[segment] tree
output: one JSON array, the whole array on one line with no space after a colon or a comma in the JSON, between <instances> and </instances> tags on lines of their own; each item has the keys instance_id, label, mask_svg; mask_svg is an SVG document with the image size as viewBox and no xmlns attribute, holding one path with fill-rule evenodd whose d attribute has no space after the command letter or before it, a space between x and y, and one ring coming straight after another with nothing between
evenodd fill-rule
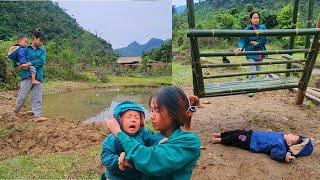
<instances>
[{"instance_id":1,"label":"tree","mask_svg":"<svg viewBox=\"0 0 320 180\"><path fill-rule=\"evenodd\" d=\"M236 25L237 20L234 16L227 12L221 12L223 13L219 13L215 18L215 19L218 24L218 28L221 29L233 29L237 28L237 23Z\"/></svg>"},{"instance_id":2,"label":"tree","mask_svg":"<svg viewBox=\"0 0 320 180\"><path fill-rule=\"evenodd\" d=\"M268 28L266 29L271 29L275 28L278 24L277 18L276 15L272 14L267 15L264 19L263 22L266 26Z\"/></svg>"},{"instance_id":3,"label":"tree","mask_svg":"<svg viewBox=\"0 0 320 180\"><path fill-rule=\"evenodd\" d=\"M253 4L249 4L251 3L245 5L245 11L248 12L252 12L254 8Z\"/></svg>"},{"instance_id":4,"label":"tree","mask_svg":"<svg viewBox=\"0 0 320 180\"><path fill-rule=\"evenodd\" d=\"M278 23L278 27L282 29L284 29L291 28L292 10L292 4L287 4L287 5L280 9L276 14L277 21Z\"/></svg>"}]
</instances>

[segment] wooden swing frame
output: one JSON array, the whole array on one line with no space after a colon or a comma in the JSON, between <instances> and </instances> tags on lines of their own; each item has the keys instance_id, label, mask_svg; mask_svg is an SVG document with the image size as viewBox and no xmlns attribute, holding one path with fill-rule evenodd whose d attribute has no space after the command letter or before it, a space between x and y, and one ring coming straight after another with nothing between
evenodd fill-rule
<instances>
[{"instance_id":1,"label":"wooden swing frame","mask_svg":"<svg viewBox=\"0 0 320 180\"><path fill-rule=\"evenodd\" d=\"M287 89L298 88L295 104L299 105L303 103L303 102L312 71L316 61L320 45L320 18L317 22L316 28L311 28L312 24L313 7L315 3L315 0L309 0L308 7L308 15L306 28L300 29L296 29L297 16L298 12L299 0L293 0L292 23L291 29L270 29L261 31L259 30L224 30L220 29L206 30L202 30L196 29L195 23L194 6L194 0L187 0L187 6L189 30L188 29L187 35L190 39L193 82L193 88L194 94L201 98L208 97L232 95L282 89ZM286 36L290 36L289 45L289 49L283 50L249 51L239 52L203 52L199 50L198 38L209 37L252 37L255 36L276 36L281 37ZM202 64L200 57L234 56L259 55L262 54L266 55L277 54L283 54L283 60L265 61L249 63L215 64ZM271 71L245 72L239 73L232 73L209 75L203 75L202 69L206 68L233 67L259 65L271 65L273 64L287 64L286 69ZM272 73L284 73L287 75L283 78L276 79L249 81L251 80L219 83L204 83L204 80L209 79L261 74L269 74ZM295 36L306 36L305 41L305 47L302 49L294 49ZM299 81L290 78L291 74L295 72L301 72L302 74ZM291 56L294 53L304 53L304 59L298 59ZM292 68L292 63L304 64L304 68ZM310 44L311 35L313 38L312 44Z\"/></svg>"}]
</instances>

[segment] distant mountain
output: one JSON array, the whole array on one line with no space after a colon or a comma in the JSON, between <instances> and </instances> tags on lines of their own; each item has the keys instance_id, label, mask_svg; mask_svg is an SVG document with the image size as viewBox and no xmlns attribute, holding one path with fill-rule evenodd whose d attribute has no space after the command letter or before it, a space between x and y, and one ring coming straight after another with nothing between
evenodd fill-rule
<instances>
[{"instance_id":1,"label":"distant mountain","mask_svg":"<svg viewBox=\"0 0 320 180\"><path fill-rule=\"evenodd\" d=\"M135 41L131 43L126 47L121 48L113 50L120 56L141 56L143 52L146 52L151 50L152 49L158 48L166 41L159 39L155 38L151 38L146 44L142 44L142 45Z\"/></svg>"}]
</instances>

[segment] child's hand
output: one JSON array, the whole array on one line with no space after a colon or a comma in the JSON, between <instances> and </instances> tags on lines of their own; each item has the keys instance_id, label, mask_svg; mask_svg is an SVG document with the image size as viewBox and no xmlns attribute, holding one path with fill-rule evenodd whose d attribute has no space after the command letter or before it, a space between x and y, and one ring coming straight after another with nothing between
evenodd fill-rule
<instances>
[{"instance_id":1,"label":"child's hand","mask_svg":"<svg viewBox=\"0 0 320 180\"><path fill-rule=\"evenodd\" d=\"M250 44L254 46L257 46L258 44L258 42L254 41L250 41Z\"/></svg>"},{"instance_id":2,"label":"child's hand","mask_svg":"<svg viewBox=\"0 0 320 180\"><path fill-rule=\"evenodd\" d=\"M293 156L292 155L290 152L287 152L285 160L285 162L289 163L289 162L294 160L297 159Z\"/></svg>"},{"instance_id":3,"label":"child's hand","mask_svg":"<svg viewBox=\"0 0 320 180\"><path fill-rule=\"evenodd\" d=\"M28 63L26 63L21 65L20 64L21 68L29 68L30 64Z\"/></svg>"},{"instance_id":4,"label":"child's hand","mask_svg":"<svg viewBox=\"0 0 320 180\"><path fill-rule=\"evenodd\" d=\"M123 171L128 168L132 168L132 166L129 162L125 160L125 152L122 152L119 157L118 159L118 163L119 169Z\"/></svg>"}]
</instances>

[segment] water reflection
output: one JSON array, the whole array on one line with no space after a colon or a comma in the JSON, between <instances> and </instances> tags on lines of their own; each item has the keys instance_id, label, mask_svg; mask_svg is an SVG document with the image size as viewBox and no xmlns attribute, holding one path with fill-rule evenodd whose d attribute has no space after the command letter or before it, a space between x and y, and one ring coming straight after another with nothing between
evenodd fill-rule
<instances>
[{"instance_id":1,"label":"water reflection","mask_svg":"<svg viewBox=\"0 0 320 180\"><path fill-rule=\"evenodd\" d=\"M108 107L102 112L89 118L82 122L86 123L90 123L100 121L105 121L105 119L108 119L112 117L113 115L113 110L118 104L122 102L123 101L112 101L110 107ZM148 109L144 107L143 108L145 112L146 120L150 119L150 113L149 109Z\"/></svg>"},{"instance_id":2,"label":"water reflection","mask_svg":"<svg viewBox=\"0 0 320 180\"><path fill-rule=\"evenodd\" d=\"M123 89L119 89L105 90L106 89L94 90L78 91L63 93L47 95L43 95L43 115L48 117L52 119L59 118L63 118L69 120L79 120L87 122L99 121L108 118L112 117L112 111L115 106L122 101L129 100L135 101L139 103L146 109L146 115L148 120L149 118L148 101L150 97L157 89L155 88L127 88ZM27 107L30 107L30 99L26 103Z\"/></svg>"}]
</instances>

